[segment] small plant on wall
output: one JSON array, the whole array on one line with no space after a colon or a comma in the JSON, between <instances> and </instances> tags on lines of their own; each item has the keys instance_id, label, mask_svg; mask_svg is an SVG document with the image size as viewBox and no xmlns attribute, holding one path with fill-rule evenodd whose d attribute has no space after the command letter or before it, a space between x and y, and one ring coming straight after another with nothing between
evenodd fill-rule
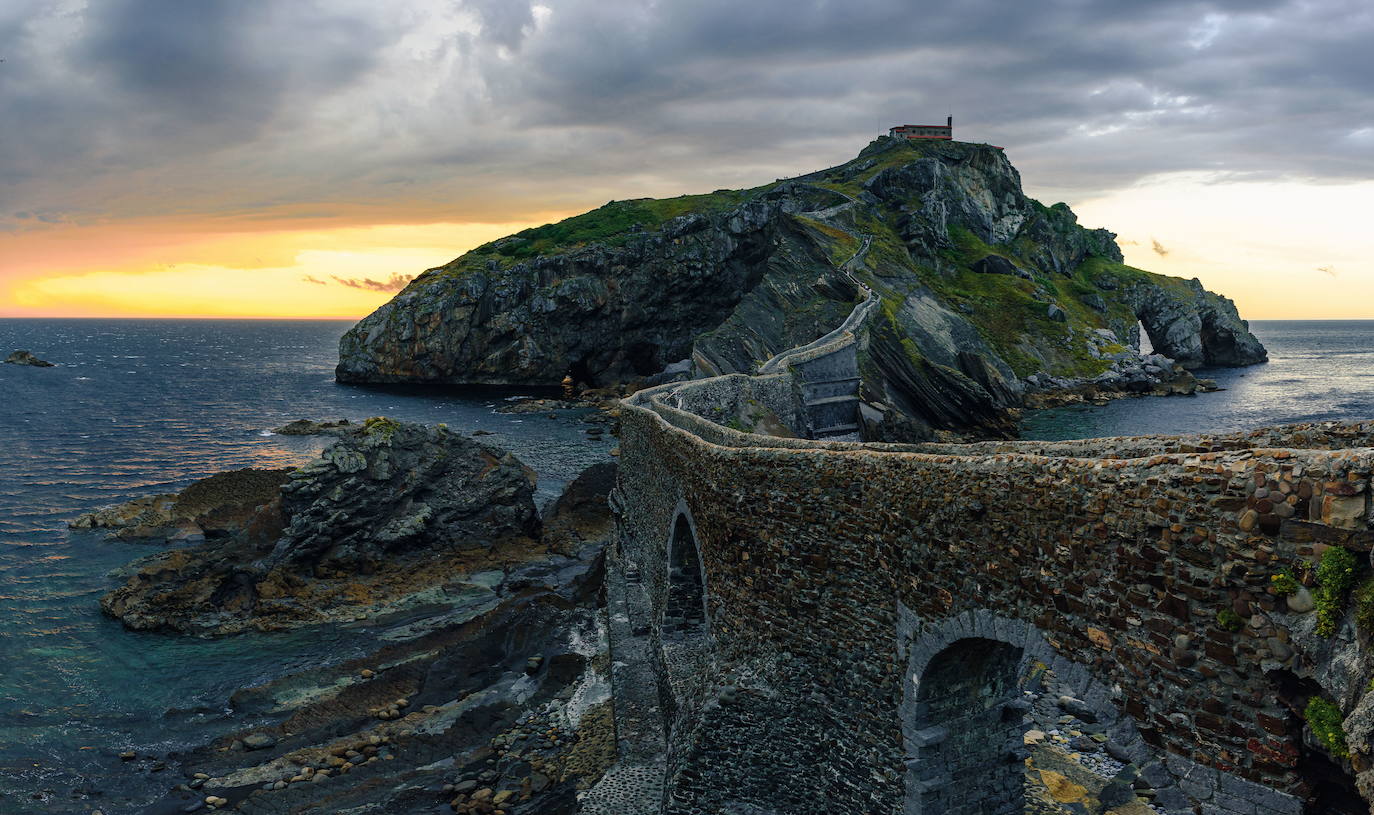
<instances>
[{"instance_id":1,"label":"small plant on wall","mask_svg":"<svg viewBox=\"0 0 1374 815\"><path fill-rule=\"evenodd\" d=\"M1349 756L1345 732L1343 728L1343 718L1339 709L1334 703L1314 695L1308 702L1304 711L1304 718L1316 739L1333 757L1345 758Z\"/></svg>"},{"instance_id":2,"label":"small plant on wall","mask_svg":"<svg viewBox=\"0 0 1374 815\"><path fill-rule=\"evenodd\" d=\"M1235 632L1240 630L1243 625L1243 621L1240 615L1230 608L1224 608L1217 612L1216 619L1216 623L1219 628L1229 632Z\"/></svg>"},{"instance_id":3,"label":"small plant on wall","mask_svg":"<svg viewBox=\"0 0 1374 815\"><path fill-rule=\"evenodd\" d=\"M1318 619L1316 631L1319 635L1328 637L1334 634L1344 610L1346 595L1354 584L1356 576L1357 562L1354 555L1342 547L1331 547L1323 553L1316 569L1317 588L1315 594L1316 611Z\"/></svg>"},{"instance_id":4,"label":"small plant on wall","mask_svg":"<svg viewBox=\"0 0 1374 815\"><path fill-rule=\"evenodd\" d=\"M1281 597L1286 597L1295 594L1301 585L1290 569L1286 568L1280 572L1271 576L1271 586L1275 594Z\"/></svg>"},{"instance_id":5,"label":"small plant on wall","mask_svg":"<svg viewBox=\"0 0 1374 815\"><path fill-rule=\"evenodd\" d=\"M1374 635L1374 576L1365 580L1353 593L1356 623L1360 630L1367 636Z\"/></svg>"}]
</instances>

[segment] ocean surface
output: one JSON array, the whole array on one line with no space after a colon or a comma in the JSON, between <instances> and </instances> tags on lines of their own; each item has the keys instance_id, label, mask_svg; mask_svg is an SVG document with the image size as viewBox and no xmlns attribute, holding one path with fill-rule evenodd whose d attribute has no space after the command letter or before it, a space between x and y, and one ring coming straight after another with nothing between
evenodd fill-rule
<instances>
[{"instance_id":1,"label":"ocean surface","mask_svg":"<svg viewBox=\"0 0 1374 815\"><path fill-rule=\"evenodd\" d=\"M1049 440L1130 435L1241 431L1268 425L1320 421L1374 419L1374 320L1334 321L1251 321L1251 331L1267 346L1270 362L1244 368L1208 369L1195 372L1198 376L1213 378L1226 391L1187 397L1121 399L1102 407L1076 406L1032 413L1023 422L1022 435L1027 438Z\"/></svg>"},{"instance_id":2,"label":"ocean surface","mask_svg":"<svg viewBox=\"0 0 1374 815\"><path fill-rule=\"evenodd\" d=\"M226 700L234 689L267 681L293 669L361 654L370 639L366 630L315 629L293 634L253 634L214 640L129 632L99 613L97 598L114 584L108 572L156 550L145 544L107 542L99 532L67 532L66 521L83 512L143 495L178 490L196 479L231 468L296 466L318 455L321 439L272 435L270 430L296 418L361 420L376 415L494 433L483 438L512 451L539 474L539 500L548 501L584 467L607 457L614 440L592 441L575 411L558 416L497 414L493 409L509 394L378 390L334 384L337 341L351 321L145 320L0 320L0 359L15 349L27 349L59 366L45 369L0 364L0 813L122 813L183 780L174 767L153 775L122 764L116 754L126 749L159 756L202 741L225 722Z\"/></svg>"},{"instance_id":3,"label":"ocean surface","mask_svg":"<svg viewBox=\"0 0 1374 815\"><path fill-rule=\"evenodd\" d=\"M21 347L60 365L46 370L0 364L0 814L125 812L182 779L175 767L151 774L122 765L116 754L124 749L162 756L201 742L226 723L226 700L234 689L264 682L291 670L361 654L370 639L367 630L318 628L289 634L246 634L214 641L130 632L99 614L97 598L114 584L108 573L153 550L144 545L106 542L99 533L68 533L65 521L95 508L151 493L173 491L214 472L247 466L276 467L300 464L319 453L320 439L274 436L269 430L294 419L363 418L379 415L494 433L486 438L513 451L540 474L540 500L547 501L584 467L607 456L613 441L590 441L578 416L510 415L493 412L506 393L377 390L336 385L331 378L338 338L351 324L331 321L0 320L0 356ZM1266 321L1251 326L1271 351L1268 365L1208 372L1226 391L1192 397L1126 399L1110 405L1039 412L1026 418L1024 435L1040 439L1236 430L1273 423L1374 417L1374 322Z\"/></svg>"}]
</instances>

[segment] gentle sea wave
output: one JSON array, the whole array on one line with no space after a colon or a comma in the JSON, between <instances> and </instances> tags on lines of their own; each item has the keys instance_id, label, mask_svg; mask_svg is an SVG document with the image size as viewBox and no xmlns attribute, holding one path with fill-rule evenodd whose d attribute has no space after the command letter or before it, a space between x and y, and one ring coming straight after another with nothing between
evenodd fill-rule
<instances>
[{"instance_id":1,"label":"gentle sea wave","mask_svg":"<svg viewBox=\"0 0 1374 815\"><path fill-rule=\"evenodd\" d=\"M85 511L146 494L178 490L194 479L232 468L295 466L319 454L321 439L275 436L268 431L296 418L363 418L380 415L493 433L485 439L510 449L540 474L539 499L547 502L582 468L605 457L614 440L591 441L577 417L511 416L492 412L506 394L376 390L338 386L331 380L338 338L350 323L330 321L0 320L0 355L23 347L59 365L46 370L0 364L0 717L0 813L123 812L180 780L173 760L165 773L141 774L117 759L119 750L161 755L199 743L225 721L225 706L232 691L328 660L347 659L373 643L366 630L324 630L206 640L129 632L99 614L97 599L115 583L107 573L154 549L106 541L96 533L67 533L65 521Z\"/></svg>"},{"instance_id":2,"label":"gentle sea wave","mask_svg":"<svg viewBox=\"0 0 1374 815\"><path fill-rule=\"evenodd\" d=\"M1270 363L1245 368L1198 371L1198 375L1214 378L1227 391L1190 397L1123 399L1102 407L1073 407L1031 414L1023 424L1023 436L1042 440L1129 435L1235 431L1275 424L1336 420L1374 419L1374 321L1252 321L1251 329L1269 349Z\"/></svg>"}]
</instances>

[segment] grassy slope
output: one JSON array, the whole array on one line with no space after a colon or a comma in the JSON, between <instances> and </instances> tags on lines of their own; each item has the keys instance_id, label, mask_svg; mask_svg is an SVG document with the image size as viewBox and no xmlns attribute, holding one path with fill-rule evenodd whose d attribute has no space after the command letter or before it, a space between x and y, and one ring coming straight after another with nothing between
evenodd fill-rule
<instances>
[{"instance_id":1,"label":"grassy slope","mask_svg":"<svg viewBox=\"0 0 1374 815\"><path fill-rule=\"evenodd\" d=\"M1119 323L1135 321L1128 308L1092 283L1103 275L1113 276L1123 285L1145 280L1191 297L1183 280L1154 274L1101 258L1090 258L1070 277L1036 273L1028 258L1034 248L1024 237L1010 245L988 246L967 230L956 226L948 232L955 248L942 252L953 271L938 272L913 261L887 212L881 218L862 210L855 215L852 230L872 236L865 277L880 293L893 320L903 296L924 283L954 309L966 304L973 312L963 314L1018 375L1024 376L1046 367L1060 375L1092 376L1106 369L1108 363L1090 357L1070 339L1074 329L1106 327L1110 317ZM777 186L777 182L750 189L730 190L672 198L617 201L562 221L526 230L479 247L415 280L412 287L461 276L493 266L502 270L534 257L562 254L588 245L623 246L633 235L656 230L675 217L692 213L709 215L727 211ZM813 185L853 196L861 194L864 183L880 172L953 147L943 142L911 143L865 156L811 176ZM858 241L844 231L802 216L793 216L801 229L837 267L858 249ZM970 265L988 254L1001 255L1036 274L1035 280L971 272ZM1046 292L1066 311L1066 323L1048 319L1046 302L1034 296L1037 288ZM1106 316L1090 308L1083 301L1097 293L1109 302ZM1031 199L1039 217L1053 218L1064 204L1047 207ZM914 343L906 343L915 358L921 356ZM920 201L910 201L908 208L919 209Z\"/></svg>"}]
</instances>

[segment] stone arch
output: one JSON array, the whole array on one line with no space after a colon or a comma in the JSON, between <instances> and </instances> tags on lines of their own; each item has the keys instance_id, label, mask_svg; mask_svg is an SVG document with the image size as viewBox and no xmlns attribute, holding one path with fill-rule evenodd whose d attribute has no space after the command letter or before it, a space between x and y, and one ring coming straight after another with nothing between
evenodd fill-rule
<instances>
[{"instance_id":1,"label":"stone arch","mask_svg":"<svg viewBox=\"0 0 1374 815\"><path fill-rule=\"evenodd\" d=\"M708 633L705 575L695 521L684 500L679 502L666 546L667 573L660 635L664 644L689 645L706 637Z\"/></svg>"},{"instance_id":2,"label":"stone arch","mask_svg":"<svg viewBox=\"0 0 1374 815\"><path fill-rule=\"evenodd\" d=\"M658 680L660 699L670 728L679 727L681 711L693 706L690 700L696 697L703 686L710 633L705 572L701 556L700 540L692 513L683 499L675 510L665 546L661 605L656 629L658 652L662 667Z\"/></svg>"},{"instance_id":3,"label":"stone arch","mask_svg":"<svg viewBox=\"0 0 1374 815\"><path fill-rule=\"evenodd\" d=\"M1024 772L1022 761L1023 708L1019 707L1018 670L1022 661L1021 648L995 640L973 637L957 640L933 656L920 675L914 677L916 718L912 740L915 747L909 767L915 781L915 795L909 797L914 813L1018 815L1024 811Z\"/></svg>"},{"instance_id":4,"label":"stone arch","mask_svg":"<svg viewBox=\"0 0 1374 815\"><path fill-rule=\"evenodd\" d=\"M1157 802L1170 811L1191 811L1172 774L1160 763L1129 717L1119 714L1105 685L1094 679L1083 665L1060 655L1033 624L978 609L940 620L922 620L903 604L898 602L898 636L908 664L900 713L906 756L904 815L975 813L1022 813L1024 805L1024 760L1028 754L1021 742L1028 705L1021 697L1021 681L1034 663L1044 664L1062 682L1076 690L1081 701L1098 716L1110 738L1158 791Z\"/></svg>"},{"instance_id":5,"label":"stone arch","mask_svg":"<svg viewBox=\"0 0 1374 815\"><path fill-rule=\"evenodd\" d=\"M1287 668L1277 668L1265 672L1277 715L1266 716L1259 722L1268 735L1278 732L1292 737L1292 754L1288 757L1302 783L1301 794L1304 799L1304 811L1324 815L1366 815L1370 810L1370 803L1361 796L1356 780L1349 771L1349 765L1341 762L1315 743L1303 737L1306 704L1314 697L1332 700L1334 695L1313 677L1300 675Z\"/></svg>"}]
</instances>

